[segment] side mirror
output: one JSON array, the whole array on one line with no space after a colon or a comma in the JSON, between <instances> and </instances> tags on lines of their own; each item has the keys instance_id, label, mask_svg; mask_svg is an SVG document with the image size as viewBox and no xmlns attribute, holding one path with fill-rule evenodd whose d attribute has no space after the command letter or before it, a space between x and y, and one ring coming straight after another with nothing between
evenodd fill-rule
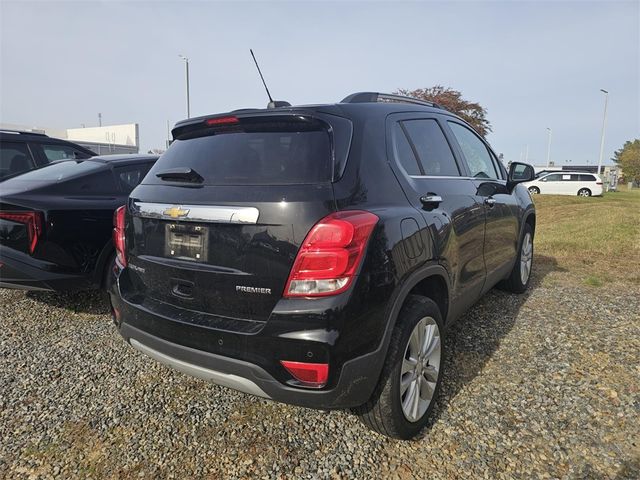
<instances>
[{"instance_id":1,"label":"side mirror","mask_svg":"<svg viewBox=\"0 0 640 480\"><path fill-rule=\"evenodd\" d=\"M519 162L512 162L510 166L509 171L507 185L508 189L511 191L517 184L531 181L535 179L535 173L534 169L531 165Z\"/></svg>"}]
</instances>

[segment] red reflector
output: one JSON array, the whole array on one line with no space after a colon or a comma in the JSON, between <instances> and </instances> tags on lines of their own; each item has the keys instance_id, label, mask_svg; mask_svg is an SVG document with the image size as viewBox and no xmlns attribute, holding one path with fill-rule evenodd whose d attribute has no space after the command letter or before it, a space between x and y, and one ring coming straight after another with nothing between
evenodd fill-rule
<instances>
[{"instance_id":1,"label":"red reflector","mask_svg":"<svg viewBox=\"0 0 640 480\"><path fill-rule=\"evenodd\" d=\"M290 361L282 361L280 362L291 375L302 384L305 386L318 388L323 387L327 383L329 368L329 364L317 363L309 363Z\"/></svg>"},{"instance_id":2,"label":"red reflector","mask_svg":"<svg viewBox=\"0 0 640 480\"><path fill-rule=\"evenodd\" d=\"M126 243L125 240L125 221L126 207L122 206L115 210L113 218L113 242L116 252L116 256L118 261L122 267L126 267L127 265L125 250Z\"/></svg>"},{"instance_id":3,"label":"red reflector","mask_svg":"<svg viewBox=\"0 0 640 480\"><path fill-rule=\"evenodd\" d=\"M206 120L205 121L206 125L211 126L218 125L222 125L235 124L239 123L239 119L237 117L233 116L229 116L227 117L210 118Z\"/></svg>"},{"instance_id":4,"label":"red reflector","mask_svg":"<svg viewBox=\"0 0 640 480\"><path fill-rule=\"evenodd\" d=\"M43 230L43 216L42 212L31 211L17 212L0 211L0 218L22 224L26 226L28 241L29 254L33 254L34 251Z\"/></svg>"}]
</instances>

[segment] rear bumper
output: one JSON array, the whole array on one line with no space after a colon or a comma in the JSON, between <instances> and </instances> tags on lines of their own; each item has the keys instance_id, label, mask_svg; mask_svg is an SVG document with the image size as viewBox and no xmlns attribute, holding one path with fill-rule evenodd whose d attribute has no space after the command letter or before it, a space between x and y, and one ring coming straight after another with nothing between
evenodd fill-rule
<instances>
[{"instance_id":1,"label":"rear bumper","mask_svg":"<svg viewBox=\"0 0 640 480\"><path fill-rule=\"evenodd\" d=\"M55 265L34 259L20 252L16 252L6 247L0 247L0 288L6 288L28 290L45 290L49 291L76 290L86 290L94 287L89 279L84 276L58 272L51 270Z\"/></svg>"},{"instance_id":2,"label":"rear bumper","mask_svg":"<svg viewBox=\"0 0 640 480\"><path fill-rule=\"evenodd\" d=\"M201 320L197 323L189 322L172 310L150 308L148 302L138 302L121 294L120 278L116 279L109 292L115 323L120 333L131 346L158 361L185 373L247 393L285 403L320 409L339 409L362 405L369 399L378 381L386 355L385 342L369 328L354 329L365 324L364 317L356 317L342 304L346 299L328 298L319 302L298 300L293 303L285 301L274 310L269 320L242 330L230 331L235 324L228 319L217 321L217 328ZM283 360L329 364L329 381L325 387L318 389L300 387L279 362ZM367 320L383 323L384 309L370 309L363 313Z\"/></svg>"},{"instance_id":3,"label":"rear bumper","mask_svg":"<svg viewBox=\"0 0 640 480\"><path fill-rule=\"evenodd\" d=\"M245 361L210 353L169 342L129 325L125 322L120 325L120 333L132 347L159 362L190 375L249 394L285 403L311 408L328 409L346 408L363 405L369 398L378 379L370 376L372 366L375 362L375 354L366 355L348 362L344 365L337 386L328 390L314 390L291 387L277 380L261 366Z\"/></svg>"}]
</instances>

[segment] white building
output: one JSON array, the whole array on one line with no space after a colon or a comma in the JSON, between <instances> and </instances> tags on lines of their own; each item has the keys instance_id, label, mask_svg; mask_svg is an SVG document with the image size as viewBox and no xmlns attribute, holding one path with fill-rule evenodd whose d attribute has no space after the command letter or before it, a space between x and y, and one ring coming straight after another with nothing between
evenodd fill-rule
<instances>
[{"instance_id":1,"label":"white building","mask_svg":"<svg viewBox=\"0 0 640 480\"><path fill-rule=\"evenodd\" d=\"M4 123L0 123L0 130L8 130L31 131L37 133L43 133L51 137L64 139L78 144L90 149L98 155L139 153L139 127L137 123L117 125L110 125L97 127L73 128L62 130L53 128L29 126Z\"/></svg>"}]
</instances>

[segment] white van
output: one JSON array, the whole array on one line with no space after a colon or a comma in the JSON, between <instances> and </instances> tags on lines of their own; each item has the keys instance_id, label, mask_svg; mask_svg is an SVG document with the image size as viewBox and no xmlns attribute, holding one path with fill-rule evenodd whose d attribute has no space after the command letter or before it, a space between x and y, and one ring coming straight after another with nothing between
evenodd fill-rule
<instances>
[{"instance_id":1,"label":"white van","mask_svg":"<svg viewBox=\"0 0 640 480\"><path fill-rule=\"evenodd\" d=\"M532 181L524 184L531 194L577 195L586 197L591 196L598 196L602 195L603 191L602 181L597 175L583 172L563 172L548 173Z\"/></svg>"}]
</instances>

